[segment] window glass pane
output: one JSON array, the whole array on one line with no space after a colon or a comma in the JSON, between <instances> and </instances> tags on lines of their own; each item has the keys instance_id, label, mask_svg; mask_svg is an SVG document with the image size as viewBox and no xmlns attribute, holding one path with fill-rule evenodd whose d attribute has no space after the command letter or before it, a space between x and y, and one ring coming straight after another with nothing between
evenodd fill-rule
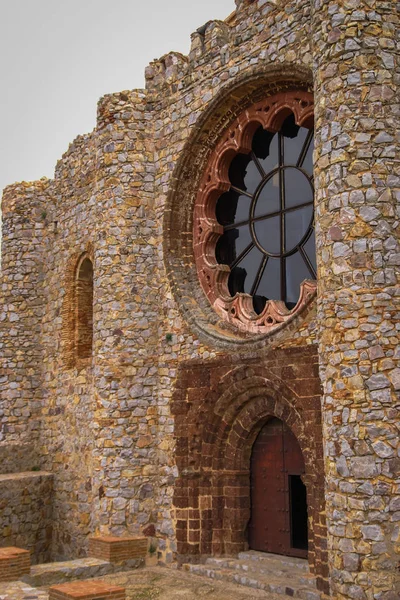
<instances>
[{"instance_id":1,"label":"window glass pane","mask_svg":"<svg viewBox=\"0 0 400 600\"><path fill-rule=\"evenodd\" d=\"M310 145L307 152L301 168L304 169L311 177L313 174L313 159L314 141L314 137L311 141Z\"/></svg>"},{"instance_id":2,"label":"window glass pane","mask_svg":"<svg viewBox=\"0 0 400 600\"><path fill-rule=\"evenodd\" d=\"M269 179L262 189L258 198L255 209L254 216L256 217L267 214L272 212L276 212L280 210L279 177L279 173L277 173L270 179Z\"/></svg>"},{"instance_id":3,"label":"window glass pane","mask_svg":"<svg viewBox=\"0 0 400 600\"><path fill-rule=\"evenodd\" d=\"M305 175L300 171L294 168L288 168L284 170L285 188L285 207L291 207L308 202L313 202L313 192L309 181Z\"/></svg>"},{"instance_id":4,"label":"window glass pane","mask_svg":"<svg viewBox=\"0 0 400 600\"><path fill-rule=\"evenodd\" d=\"M248 196L242 195L232 190L221 195L217 202L216 209L216 215L218 222L222 225L229 225L246 220L248 220L251 200Z\"/></svg>"},{"instance_id":5,"label":"window glass pane","mask_svg":"<svg viewBox=\"0 0 400 600\"><path fill-rule=\"evenodd\" d=\"M315 232L313 229L311 236L303 247L311 263L314 268L315 272L317 271L316 258L315 237Z\"/></svg>"},{"instance_id":6,"label":"window glass pane","mask_svg":"<svg viewBox=\"0 0 400 600\"><path fill-rule=\"evenodd\" d=\"M261 313L264 309L267 299L263 296L257 294L253 296L253 307L256 314L261 314Z\"/></svg>"},{"instance_id":7,"label":"window glass pane","mask_svg":"<svg viewBox=\"0 0 400 600\"><path fill-rule=\"evenodd\" d=\"M311 205L295 211L287 212L285 218L286 251L289 251L299 244L309 228L313 214L313 208Z\"/></svg>"},{"instance_id":8,"label":"window glass pane","mask_svg":"<svg viewBox=\"0 0 400 600\"><path fill-rule=\"evenodd\" d=\"M268 299L281 300L280 275L280 259L274 258L269 258L261 281L257 291L257 295Z\"/></svg>"},{"instance_id":9,"label":"window glass pane","mask_svg":"<svg viewBox=\"0 0 400 600\"><path fill-rule=\"evenodd\" d=\"M310 279L310 275L306 265L300 253L297 253L286 258L286 305L291 309L296 305L299 298L300 288L300 284L306 279Z\"/></svg>"},{"instance_id":10,"label":"window glass pane","mask_svg":"<svg viewBox=\"0 0 400 600\"><path fill-rule=\"evenodd\" d=\"M246 275L244 283L244 292L250 294L253 285L255 280L261 263L264 255L260 251L258 248L254 247L244 259L240 262L238 266L246 271Z\"/></svg>"},{"instance_id":11,"label":"window glass pane","mask_svg":"<svg viewBox=\"0 0 400 600\"><path fill-rule=\"evenodd\" d=\"M246 276L246 270L240 267L235 267L231 272L228 281L228 286L231 296L233 296L237 293L244 293L244 283Z\"/></svg>"},{"instance_id":12,"label":"window glass pane","mask_svg":"<svg viewBox=\"0 0 400 600\"><path fill-rule=\"evenodd\" d=\"M300 156L309 130L304 128L299 128L296 137L293 138L289 137L284 137L284 164L296 166Z\"/></svg>"},{"instance_id":13,"label":"window glass pane","mask_svg":"<svg viewBox=\"0 0 400 600\"><path fill-rule=\"evenodd\" d=\"M219 264L225 264L229 265L233 263L236 257L236 252L235 243L237 235L236 230L230 230L226 232L218 239L215 250L215 255L216 259Z\"/></svg>"},{"instance_id":14,"label":"window glass pane","mask_svg":"<svg viewBox=\"0 0 400 600\"><path fill-rule=\"evenodd\" d=\"M257 239L260 245L269 253L276 254L280 253L281 248L280 223L280 217L278 216L254 223L254 226Z\"/></svg>"},{"instance_id":15,"label":"window glass pane","mask_svg":"<svg viewBox=\"0 0 400 600\"><path fill-rule=\"evenodd\" d=\"M295 138L298 134L300 128L295 122L294 114L290 112L290 115L285 119L281 128L281 134L286 138Z\"/></svg>"},{"instance_id":16,"label":"window glass pane","mask_svg":"<svg viewBox=\"0 0 400 600\"><path fill-rule=\"evenodd\" d=\"M246 173L244 177L244 181L246 189L249 193L253 194L258 186L261 182L262 176L256 165L254 161L250 161L246 169Z\"/></svg>"},{"instance_id":17,"label":"window glass pane","mask_svg":"<svg viewBox=\"0 0 400 600\"><path fill-rule=\"evenodd\" d=\"M230 182L236 187L240 189L245 191L246 187L244 181L244 177L246 173L246 169L250 159L249 155L237 154L233 159L229 168L229 172L228 173Z\"/></svg>"},{"instance_id":18,"label":"window glass pane","mask_svg":"<svg viewBox=\"0 0 400 600\"><path fill-rule=\"evenodd\" d=\"M246 225L241 227L226 231L219 239L216 246L216 259L218 263L230 265L246 248L252 240L249 227Z\"/></svg>"},{"instance_id":19,"label":"window glass pane","mask_svg":"<svg viewBox=\"0 0 400 600\"><path fill-rule=\"evenodd\" d=\"M267 146L265 146L266 150L263 154L260 151L260 157L256 152L256 155L259 159L259 161L263 168L266 175L279 166L278 136L278 134L273 134L273 137L271 139L267 139L267 135L265 138ZM265 134L272 135L268 132L265 132Z\"/></svg>"},{"instance_id":20,"label":"window glass pane","mask_svg":"<svg viewBox=\"0 0 400 600\"><path fill-rule=\"evenodd\" d=\"M275 134L266 130L261 126L260 126L255 133L253 137L252 145L252 149L256 156L260 159L264 159L268 156L269 152L269 148L272 140Z\"/></svg>"}]
</instances>

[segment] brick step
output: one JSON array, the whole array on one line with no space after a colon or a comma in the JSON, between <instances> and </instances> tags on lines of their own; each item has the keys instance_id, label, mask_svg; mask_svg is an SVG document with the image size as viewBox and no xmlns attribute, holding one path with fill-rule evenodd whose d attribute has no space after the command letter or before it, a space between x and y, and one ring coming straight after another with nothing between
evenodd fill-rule
<instances>
[{"instance_id":1,"label":"brick step","mask_svg":"<svg viewBox=\"0 0 400 600\"><path fill-rule=\"evenodd\" d=\"M45 586L77 580L92 578L97 578L102 576L136 568L142 565L143 561L138 559L127 560L120 564L113 564L104 560L89 557L80 559L62 562L48 563L32 566L30 575L25 575L20 579L32 586Z\"/></svg>"},{"instance_id":2,"label":"brick step","mask_svg":"<svg viewBox=\"0 0 400 600\"><path fill-rule=\"evenodd\" d=\"M247 573L243 570L241 571L235 568L224 568L209 564L186 564L182 567L187 571L193 574L205 576L211 579L239 584L249 588L262 590L285 598L294 597L303 600L320 600L320 595L318 591L310 585L304 585L287 575L280 577L276 575L258 573L254 572Z\"/></svg>"},{"instance_id":3,"label":"brick step","mask_svg":"<svg viewBox=\"0 0 400 600\"><path fill-rule=\"evenodd\" d=\"M297 570L289 565L281 564L277 561L272 561L269 563L266 561L255 561L214 558L208 558L205 565L212 565L223 568L233 569L247 573L252 576L258 575L268 575L274 577L284 578L298 585L308 586L315 589L316 582L314 577L309 573L302 569Z\"/></svg>"}]
</instances>

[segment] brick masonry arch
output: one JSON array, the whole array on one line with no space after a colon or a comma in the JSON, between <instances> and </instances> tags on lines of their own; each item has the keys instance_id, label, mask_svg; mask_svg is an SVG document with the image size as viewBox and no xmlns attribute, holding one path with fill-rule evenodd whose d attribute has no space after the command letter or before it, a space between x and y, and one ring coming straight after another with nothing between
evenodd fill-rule
<instances>
[{"instance_id":1,"label":"brick masonry arch","mask_svg":"<svg viewBox=\"0 0 400 600\"><path fill-rule=\"evenodd\" d=\"M89 358L82 358L78 355L76 339L77 315L77 279L80 268L85 259L89 259L93 266L94 263L94 252L92 243L88 243L85 247L80 248L70 256L67 262L64 273L64 294L61 313L62 317L62 348L63 364L66 368L70 368L87 366L90 362Z\"/></svg>"},{"instance_id":2,"label":"brick masonry arch","mask_svg":"<svg viewBox=\"0 0 400 600\"><path fill-rule=\"evenodd\" d=\"M298 440L305 462L306 472L303 478L307 491L309 518L309 560L311 571L316 575L321 589L326 589L327 568L326 543L326 529L324 517L324 470L320 400L320 385L314 347L273 352L264 359L246 359L239 365L232 359L218 359L201 364L188 363L180 368L173 400L173 408L176 424L176 453L179 475L175 485L174 503L176 508L178 553L183 560L197 560L210 555L234 555L247 548L247 527L250 517L250 460L253 444L260 430L270 418L277 417L287 424Z\"/></svg>"}]
</instances>

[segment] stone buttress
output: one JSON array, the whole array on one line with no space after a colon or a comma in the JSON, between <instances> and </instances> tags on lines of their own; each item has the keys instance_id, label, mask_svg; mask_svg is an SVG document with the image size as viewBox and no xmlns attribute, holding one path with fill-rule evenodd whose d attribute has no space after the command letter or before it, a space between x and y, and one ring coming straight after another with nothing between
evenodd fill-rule
<instances>
[{"instance_id":1,"label":"stone buttress","mask_svg":"<svg viewBox=\"0 0 400 600\"><path fill-rule=\"evenodd\" d=\"M399 57L398 52L399 18L397 2L346 0L339 2L314 0L313 37L315 66L316 138L315 167L317 247L319 277L318 288L319 350L322 382L324 387L323 408L327 496L328 544L331 566L332 595L336 598L395 600L400 592L398 572L399 533L398 518L400 503L398 477L399 472L398 439L400 371L398 342L399 278L399 214L395 212L400 198L399 131Z\"/></svg>"},{"instance_id":2,"label":"stone buttress","mask_svg":"<svg viewBox=\"0 0 400 600\"><path fill-rule=\"evenodd\" d=\"M48 216L52 203L47 179L37 182L16 184L5 189L2 204L2 251L0 312L1 401L0 424L0 474L28 470L37 465L36 446L39 428L42 374L40 366L42 362L42 350L40 342L41 320L45 310L46 294L43 284L43 275L46 261L44 240L48 234Z\"/></svg>"},{"instance_id":3,"label":"stone buttress","mask_svg":"<svg viewBox=\"0 0 400 600\"><path fill-rule=\"evenodd\" d=\"M156 522L154 499L156 494L158 417L157 383L158 295L157 286L159 265L158 250L156 245L158 224L154 215L151 134L152 125L148 112L148 101L144 92L128 92L104 97L99 105L97 135L97 185L96 202L98 217L94 234L94 260L96 279L94 294L95 318L93 374L95 387L94 400L93 528L97 532L119 535L127 531L138 534L143 526Z\"/></svg>"}]
</instances>

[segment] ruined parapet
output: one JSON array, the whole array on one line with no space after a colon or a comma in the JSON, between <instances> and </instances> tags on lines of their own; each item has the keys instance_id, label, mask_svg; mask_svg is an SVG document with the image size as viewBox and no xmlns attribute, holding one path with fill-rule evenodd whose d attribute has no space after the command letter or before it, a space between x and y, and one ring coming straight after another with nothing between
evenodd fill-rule
<instances>
[{"instance_id":1,"label":"ruined parapet","mask_svg":"<svg viewBox=\"0 0 400 600\"><path fill-rule=\"evenodd\" d=\"M227 63L229 55L229 51L231 27L226 22L218 20L210 20L191 35L191 48L188 56L175 52L170 52L159 59L152 61L145 71L146 90L159 92L168 87L173 93L191 84L196 76L195 70L200 64L207 63L212 64L214 69Z\"/></svg>"},{"instance_id":2,"label":"ruined parapet","mask_svg":"<svg viewBox=\"0 0 400 600\"><path fill-rule=\"evenodd\" d=\"M57 191L60 198L62 198L62 203L66 202L68 198L73 196L78 197L87 189L94 184L95 178L95 157L94 134L92 133L77 136L69 146L67 151L63 155L61 159L57 162L55 170L55 176ZM70 185L73 180L74 186ZM64 208L60 206L61 212Z\"/></svg>"},{"instance_id":3,"label":"ruined parapet","mask_svg":"<svg viewBox=\"0 0 400 600\"><path fill-rule=\"evenodd\" d=\"M13 451L14 443L33 445L38 432L38 413L40 409L41 394L40 390L41 380L40 368L42 354L39 340L41 321L44 309L44 291L42 287L43 269L45 262L45 239L51 232L53 206L50 194L50 181L45 179L31 183L24 182L8 186L4 191L2 203L2 256L0 310L0 355L2 368L1 379L1 395L0 440L5 471L18 471L22 465L18 464L18 454ZM7 443L11 444L7 453Z\"/></svg>"},{"instance_id":4,"label":"ruined parapet","mask_svg":"<svg viewBox=\"0 0 400 600\"><path fill-rule=\"evenodd\" d=\"M96 141L96 169L99 191L107 190L110 195L112 188L119 188L121 193L123 188L125 198L133 200L129 205L137 208L142 201L132 199L150 192L149 179L145 181L147 168L152 164L152 152L150 138L146 130L149 126L150 121L147 109L147 94L145 90L133 90L106 95L99 100L97 111L97 126L95 131Z\"/></svg>"},{"instance_id":5,"label":"ruined parapet","mask_svg":"<svg viewBox=\"0 0 400 600\"><path fill-rule=\"evenodd\" d=\"M224 47L230 43L230 26L223 21L215 20L211 20L194 32L191 37L192 42L189 57L191 61L198 61L200 58L210 54L216 55L221 52Z\"/></svg>"},{"instance_id":6,"label":"ruined parapet","mask_svg":"<svg viewBox=\"0 0 400 600\"><path fill-rule=\"evenodd\" d=\"M135 90L123 91L105 95L98 101L97 110L97 131L101 130L108 125L116 123L124 124L135 121L139 124L142 120L142 113L146 94L145 90Z\"/></svg>"},{"instance_id":7,"label":"ruined parapet","mask_svg":"<svg viewBox=\"0 0 400 600\"><path fill-rule=\"evenodd\" d=\"M171 52L158 59L154 60L145 68L146 90L160 89L166 86L171 86L175 92L176 91L180 82L186 78L188 66L188 58L182 54L177 52Z\"/></svg>"},{"instance_id":8,"label":"ruined parapet","mask_svg":"<svg viewBox=\"0 0 400 600\"><path fill-rule=\"evenodd\" d=\"M238 14L241 10L248 9L246 8L250 5L256 3L256 0L235 0L235 2ZM261 4L266 3L261 0ZM269 0L265 0L267 1Z\"/></svg>"}]
</instances>

